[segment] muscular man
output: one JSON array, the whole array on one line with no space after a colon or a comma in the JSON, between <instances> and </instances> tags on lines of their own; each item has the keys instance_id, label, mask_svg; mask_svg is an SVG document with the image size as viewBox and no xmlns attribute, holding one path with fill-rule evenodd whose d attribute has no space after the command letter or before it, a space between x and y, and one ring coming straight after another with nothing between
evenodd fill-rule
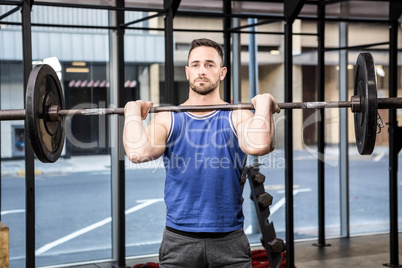
<instances>
[{"instance_id":1,"label":"muscular man","mask_svg":"<svg viewBox=\"0 0 402 268\"><path fill-rule=\"evenodd\" d=\"M271 152L274 148L274 127L273 114L280 110L274 98L269 94L261 94L252 99L256 113L247 110L200 112L195 113L185 112L165 112L156 114L147 126L143 127L142 121L146 116L153 103L141 100L127 103L125 107L124 145L127 156L134 164L156 159L162 156L166 170L165 193L165 201L167 209L166 225L159 253L160 267L251 267L251 254L248 240L243 230L244 215L242 211L240 178L247 154L254 155L263 155ZM186 76L189 81L189 98L181 105L209 105L224 104L219 92L220 83L225 77L227 70L223 65L223 51L220 45L210 39L197 39L192 42L188 57L188 65L185 69Z\"/></svg>"}]
</instances>

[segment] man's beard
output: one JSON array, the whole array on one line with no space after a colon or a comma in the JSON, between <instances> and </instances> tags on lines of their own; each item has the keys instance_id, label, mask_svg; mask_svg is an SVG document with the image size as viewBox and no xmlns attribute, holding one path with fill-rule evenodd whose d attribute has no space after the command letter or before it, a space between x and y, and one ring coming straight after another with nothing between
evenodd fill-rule
<instances>
[{"instance_id":1,"label":"man's beard","mask_svg":"<svg viewBox=\"0 0 402 268\"><path fill-rule=\"evenodd\" d=\"M200 78L200 77L196 79L196 81L192 83L190 83L190 88L195 92L201 95L207 95L211 93L217 88L219 84L219 80L218 80L214 83L212 83L210 79L204 78ZM206 80L206 81L211 83L210 85L206 87L198 85L197 86L195 82L199 79L201 79Z\"/></svg>"}]
</instances>

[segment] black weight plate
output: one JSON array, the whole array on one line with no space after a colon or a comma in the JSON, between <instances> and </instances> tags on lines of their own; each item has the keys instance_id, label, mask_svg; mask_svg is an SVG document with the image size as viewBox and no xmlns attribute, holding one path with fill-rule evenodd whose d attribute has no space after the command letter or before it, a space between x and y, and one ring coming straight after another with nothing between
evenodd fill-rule
<instances>
[{"instance_id":1,"label":"black weight plate","mask_svg":"<svg viewBox=\"0 0 402 268\"><path fill-rule=\"evenodd\" d=\"M38 159L43 162L49 162L51 163L57 161L62 151L64 144L65 136L64 123L65 119L63 116L60 121L52 122L45 116L50 105L59 105L61 109L64 109L64 99L61 85L56 73L52 67L46 64L42 64L34 67L30 74L27 87L26 98L26 126L31 142L34 151Z\"/></svg>"},{"instance_id":2,"label":"black weight plate","mask_svg":"<svg viewBox=\"0 0 402 268\"><path fill-rule=\"evenodd\" d=\"M361 107L361 111L354 113L354 120L356 143L358 150L361 155L370 155L373 151L375 145L377 126L376 122L377 118L377 89L375 67L374 61L372 55L369 53L360 53L356 61L355 76L354 95L360 97Z\"/></svg>"}]
</instances>

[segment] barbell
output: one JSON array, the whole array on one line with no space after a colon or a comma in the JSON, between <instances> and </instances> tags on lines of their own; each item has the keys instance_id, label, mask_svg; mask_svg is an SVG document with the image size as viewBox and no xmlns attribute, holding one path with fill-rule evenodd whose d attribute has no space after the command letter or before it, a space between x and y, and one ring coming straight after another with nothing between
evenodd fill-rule
<instances>
[{"instance_id":1,"label":"barbell","mask_svg":"<svg viewBox=\"0 0 402 268\"><path fill-rule=\"evenodd\" d=\"M64 145L65 135L65 117L79 115L109 115L113 114L124 115L124 108L76 109L66 110L61 84L53 68L45 64L34 66L30 74L26 91L26 109L0 110L0 121L7 120L25 120L27 132L30 138L33 149L38 159L43 162L55 162L60 156ZM303 102L277 103L281 109L308 109L331 108L350 108L354 115L354 120L356 143L359 153L363 155L370 155L374 148L378 125L377 120L378 113L377 109L397 109L402 107L402 98L377 98L376 72L373 58L370 53L360 53L356 61L354 91L350 101L314 102ZM159 106L150 108L150 113L154 113L170 111L177 112L195 112L217 110L236 110L241 109L254 110L254 106L250 104L227 104L225 105L179 106Z\"/></svg>"}]
</instances>

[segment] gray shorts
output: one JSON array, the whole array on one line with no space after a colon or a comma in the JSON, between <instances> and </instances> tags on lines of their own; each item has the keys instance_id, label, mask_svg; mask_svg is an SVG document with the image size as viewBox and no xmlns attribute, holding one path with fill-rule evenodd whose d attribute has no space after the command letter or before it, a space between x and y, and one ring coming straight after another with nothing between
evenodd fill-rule
<instances>
[{"instance_id":1,"label":"gray shorts","mask_svg":"<svg viewBox=\"0 0 402 268\"><path fill-rule=\"evenodd\" d=\"M187 268L185 267L194 268L219 268L227 267L236 268L251 268L251 252L249 242L243 230L235 231L221 238L194 238L175 233L165 229L159 252L159 256L160 268Z\"/></svg>"}]
</instances>

